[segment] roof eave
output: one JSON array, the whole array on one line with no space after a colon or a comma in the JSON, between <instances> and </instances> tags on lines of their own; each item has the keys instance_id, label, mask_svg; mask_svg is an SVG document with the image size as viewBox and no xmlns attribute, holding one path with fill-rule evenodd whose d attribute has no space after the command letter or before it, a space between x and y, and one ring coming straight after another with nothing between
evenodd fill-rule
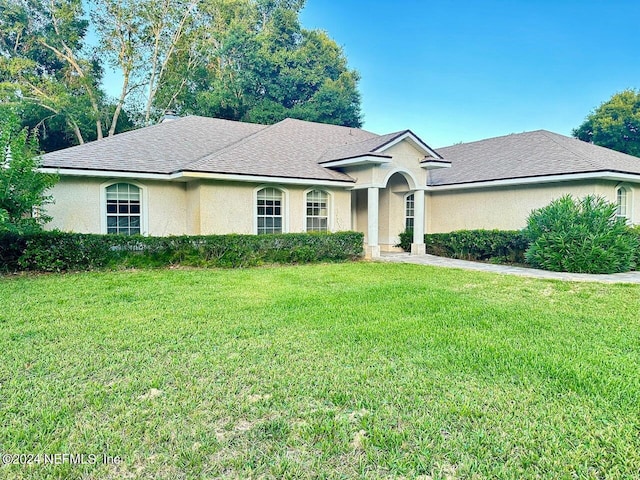
<instances>
[{"instance_id":1,"label":"roof eave","mask_svg":"<svg viewBox=\"0 0 640 480\"><path fill-rule=\"evenodd\" d=\"M148 180L179 181L188 181L198 179L211 179L227 181L270 183L348 187L352 187L355 181L343 173L346 178L341 179L290 177L266 175L213 172L189 171L179 171L171 173L138 172L126 171L100 170L42 167L38 171L66 176L110 178L122 178Z\"/></svg>"},{"instance_id":2,"label":"roof eave","mask_svg":"<svg viewBox=\"0 0 640 480\"><path fill-rule=\"evenodd\" d=\"M373 154L368 154L345 158L326 161L319 163L322 167L333 168L347 167L361 165L377 165L390 163L392 157L387 155Z\"/></svg>"},{"instance_id":3,"label":"roof eave","mask_svg":"<svg viewBox=\"0 0 640 480\"><path fill-rule=\"evenodd\" d=\"M451 162L442 160L434 159L423 160L421 163L420 161L420 167L427 170L432 170L444 168L451 168Z\"/></svg>"},{"instance_id":4,"label":"roof eave","mask_svg":"<svg viewBox=\"0 0 640 480\"><path fill-rule=\"evenodd\" d=\"M485 188L500 187L507 187L521 185L528 185L554 183L569 181L592 180L604 180L636 182L640 182L640 173L626 172L611 170L601 170L599 171L566 173L507 178L452 183L436 185L428 185L426 190L433 191L442 191Z\"/></svg>"},{"instance_id":5,"label":"roof eave","mask_svg":"<svg viewBox=\"0 0 640 480\"><path fill-rule=\"evenodd\" d=\"M342 174L349 178L341 179L332 179L316 177L290 177L273 175L255 174L226 173L220 172L208 172L184 170L180 172L181 178L190 179L210 179L232 181L288 184L303 185L340 186L351 187L356 182L345 174Z\"/></svg>"}]
</instances>

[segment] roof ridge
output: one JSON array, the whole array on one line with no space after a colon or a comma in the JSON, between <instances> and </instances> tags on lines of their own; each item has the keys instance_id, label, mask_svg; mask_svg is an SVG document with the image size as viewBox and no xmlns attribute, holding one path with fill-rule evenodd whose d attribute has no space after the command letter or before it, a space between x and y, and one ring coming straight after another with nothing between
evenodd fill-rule
<instances>
[{"instance_id":1,"label":"roof ridge","mask_svg":"<svg viewBox=\"0 0 640 480\"><path fill-rule=\"evenodd\" d=\"M257 124L253 124L264 127L259 130L246 136L242 137L236 141L216 151L205 154L183 166L178 170L181 171L188 170L192 166L196 164L206 158L215 157L227 151L231 150L240 144L240 143L257 136L277 125L283 122L284 120L271 125ZM236 122L239 123L250 123L248 122Z\"/></svg>"},{"instance_id":2,"label":"roof ridge","mask_svg":"<svg viewBox=\"0 0 640 480\"><path fill-rule=\"evenodd\" d=\"M369 131L362 128L336 124L327 123L323 122L318 122L300 119L295 118L291 117L286 117L286 118L277 123L288 121L300 122L308 124L317 125L328 127L335 127L345 129L356 130L374 135L380 136L374 132Z\"/></svg>"},{"instance_id":3,"label":"roof ridge","mask_svg":"<svg viewBox=\"0 0 640 480\"><path fill-rule=\"evenodd\" d=\"M457 143L436 148L435 150L439 150L448 148L455 147L462 145L468 145L490 141L513 136L518 136L535 133L547 131L543 129L536 129L538 130L525 131L518 133L513 132L508 134L500 135L493 137L485 138L471 141L467 142L461 142Z\"/></svg>"},{"instance_id":4,"label":"roof ridge","mask_svg":"<svg viewBox=\"0 0 640 480\"><path fill-rule=\"evenodd\" d=\"M556 144L576 157L584 161L591 166L595 168L602 167L599 163L595 162L588 158L578 153L559 142L557 139L553 138L554 135L560 135L548 131L542 130L539 131L547 138ZM570 140L570 137L566 137L561 135L562 137Z\"/></svg>"}]
</instances>

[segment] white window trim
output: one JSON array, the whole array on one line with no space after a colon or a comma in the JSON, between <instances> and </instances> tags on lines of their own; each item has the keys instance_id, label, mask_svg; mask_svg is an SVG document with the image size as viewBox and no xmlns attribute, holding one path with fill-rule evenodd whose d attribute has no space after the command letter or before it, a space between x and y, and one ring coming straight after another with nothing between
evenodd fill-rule
<instances>
[{"instance_id":1,"label":"white window trim","mask_svg":"<svg viewBox=\"0 0 640 480\"><path fill-rule=\"evenodd\" d=\"M333 233L334 231L334 223L333 196L331 192L323 188L319 187L315 187L307 189L303 192L303 211L302 222L303 232L307 233L307 217L306 213L307 207L307 194L313 191L320 191L324 192L327 196L327 231Z\"/></svg>"},{"instance_id":2,"label":"white window trim","mask_svg":"<svg viewBox=\"0 0 640 480\"><path fill-rule=\"evenodd\" d=\"M283 196L284 207L282 210L283 223L282 221L282 233L289 233L289 191L280 185L268 184L264 184L254 188L253 193L252 215L253 217L253 233L257 235L258 234L257 195L259 191L265 188L271 188L276 189L282 192Z\"/></svg>"},{"instance_id":3,"label":"white window trim","mask_svg":"<svg viewBox=\"0 0 640 480\"><path fill-rule=\"evenodd\" d=\"M633 189L631 185L627 183L623 183L616 185L614 196L616 205L617 207L618 193L620 189L624 189L626 193L626 213L623 217L627 219L627 224L634 224L634 214Z\"/></svg>"},{"instance_id":4,"label":"white window trim","mask_svg":"<svg viewBox=\"0 0 640 480\"><path fill-rule=\"evenodd\" d=\"M407 218L413 218L414 222L414 229L415 227L415 199L416 191L410 191L403 196L403 211L404 221L403 223L406 231L406 224ZM413 205L413 209L414 213L413 217L407 217L407 200L410 195L414 195Z\"/></svg>"},{"instance_id":5,"label":"white window trim","mask_svg":"<svg viewBox=\"0 0 640 480\"><path fill-rule=\"evenodd\" d=\"M148 207L149 203L148 198L148 190L146 186L134 180L126 179L113 179L100 185L100 228L102 234L107 234L107 226L106 189L110 186L119 183L125 183L133 185L139 188L141 193L141 234L145 236L149 236L148 217Z\"/></svg>"}]
</instances>

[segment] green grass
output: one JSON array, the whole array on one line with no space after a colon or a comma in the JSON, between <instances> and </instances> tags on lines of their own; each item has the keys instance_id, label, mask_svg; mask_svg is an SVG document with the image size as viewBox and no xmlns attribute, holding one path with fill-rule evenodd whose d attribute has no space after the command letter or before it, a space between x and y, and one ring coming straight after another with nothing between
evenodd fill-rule
<instances>
[{"instance_id":1,"label":"green grass","mask_svg":"<svg viewBox=\"0 0 640 480\"><path fill-rule=\"evenodd\" d=\"M636 478L640 476L640 286L553 282L411 265L359 263L238 270L173 270L33 276L0 279L0 451L15 453L77 453L121 456L125 462L119 465L62 465L0 466L0 478L419 478Z\"/></svg>"}]
</instances>

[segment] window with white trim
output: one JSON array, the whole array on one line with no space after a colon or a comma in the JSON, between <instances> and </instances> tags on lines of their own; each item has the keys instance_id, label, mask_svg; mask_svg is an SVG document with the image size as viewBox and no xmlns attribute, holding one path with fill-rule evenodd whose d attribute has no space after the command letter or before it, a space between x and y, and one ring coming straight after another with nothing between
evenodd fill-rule
<instances>
[{"instance_id":1,"label":"window with white trim","mask_svg":"<svg viewBox=\"0 0 640 480\"><path fill-rule=\"evenodd\" d=\"M411 231L414 229L415 209L415 198L414 194L410 194L405 197L405 231Z\"/></svg>"},{"instance_id":2,"label":"window with white trim","mask_svg":"<svg viewBox=\"0 0 640 480\"><path fill-rule=\"evenodd\" d=\"M628 213L628 193L626 187L621 186L616 189L616 201L617 209L616 214L618 217L627 219L629 218Z\"/></svg>"},{"instance_id":3,"label":"window with white trim","mask_svg":"<svg viewBox=\"0 0 640 480\"><path fill-rule=\"evenodd\" d=\"M132 235L141 233L141 189L135 185L127 183L117 183L106 187L106 217L107 233L112 234L123 234Z\"/></svg>"},{"instance_id":4,"label":"window with white trim","mask_svg":"<svg viewBox=\"0 0 640 480\"><path fill-rule=\"evenodd\" d=\"M283 198L283 192L277 188L263 188L257 192L257 234L283 233L283 209L284 205Z\"/></svg>"},{"instance_id":5,"label":"window with white trim","mask_svg":"<svg viewBox=\"0 0 640 480\"><path fill-rule=\"evenodd\" d=\"M328 207L329 197L327 193L321 190L311 190L306 195L306 232L328 232Z\"/></svg>"}]
</instances>

